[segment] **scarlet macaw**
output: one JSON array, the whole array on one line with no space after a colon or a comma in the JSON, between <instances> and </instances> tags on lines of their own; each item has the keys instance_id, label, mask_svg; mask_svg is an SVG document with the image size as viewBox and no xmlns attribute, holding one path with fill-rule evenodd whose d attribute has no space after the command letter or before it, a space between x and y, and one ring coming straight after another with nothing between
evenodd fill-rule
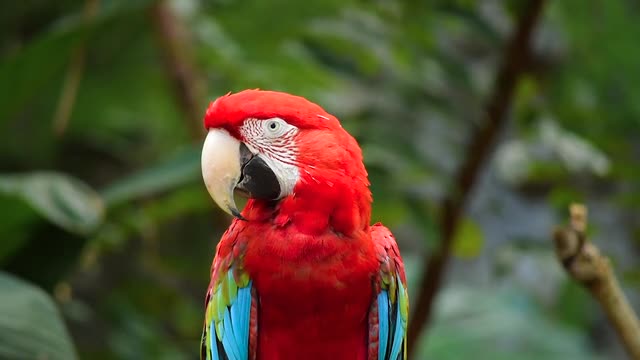
<instances>
[{"instance_id":1,"label":"scarlet macaw","mask_svg":"<svg viewBox=\"0 0 640 360\"><path fill-rule=\"evenodd\" d=\"M201 359L212 360L228 359L235 360L320 359L337 360L406 359L406 338L408 311L408 299L404 267L394 236L381 224L370 225L371 195L360 148L354 138L345 131L336 118L305 98L272 91L247 90L221 97L209 105L203 122L208 132L202 151L203 179L212 198L222 209L235 217L218 244L211 270L211 280L206 297L206 311L201 347ZM250 198L242 212L237 209L233 195L235 190Z\"/></svg>"}]
</instances>

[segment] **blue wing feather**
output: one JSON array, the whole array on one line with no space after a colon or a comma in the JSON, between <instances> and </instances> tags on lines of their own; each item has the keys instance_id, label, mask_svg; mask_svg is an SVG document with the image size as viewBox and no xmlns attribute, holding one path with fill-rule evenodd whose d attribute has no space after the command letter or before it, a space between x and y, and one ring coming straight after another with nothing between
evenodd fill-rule
<instances>
[{"instance_id":1,"label":"blue wing feather","mask_svg":"<svg viewBox=\"0 0 640 360\"><path fill-rule=\"evenodd\" d=\"M231 321L230 313L229 309L225 309L223 324L224 328L224 335L222 338L222 342L225 350L230 360L240 360L237 347L237 339L233 331ZM232 304L233 307L236 304Z\"/></svg>"},{"instance_id":2,"label":"blue wing feather","mask_svg":"<svg viewBox=\"0 0 640 360\"><path fill-rule=\"evenodd\" d=\"M239 300L237 306L232 306L230 310L230 325L234 335L234 342L238 351L238 356L242 359L242 353L241 348L243 344L242 334L242 330L240 326L239 327L241 314L240 316L239 312L240 304Z\"/></svg>"},{"instance_id":3,"label":"blue wing feather","mask_svg":"<svg viewBox=\"0 0 640 360\"><path fill-rule=\"evenodd\" d=\"M394 360L398 359L400 354L401 348L404 338L403 334L406 327L406 323L403 327L403 323L401 315L400 310L399 296L398 295L396 303L392 311L396 311L396 319L394 332L393 339L393 344L391 350L391 354L390 359ZM398 280L398 292L404 292L402 282Z\"/></svg>"},{"instance_id":4,"label":"blue wing feather","mask_svg":"<svg viewBox=\"0 0 640 360\"><path fill-rule=\"evenodd\" d=\"M248 345L249 323L249 318L251 302L251 292L250 287L238 289L238 294L235 303L230 307L231 313L231 323L234 336L234 341L238 354L239 359L248 359Z\"/></svg>"},{"instance_id":5,"label":"blue wing feather","mask_svg":"<svg viewBox=\"0 0 640 360\"><path fill-rule=\"evenodd\" d=\"M378 359L383 359L385 358L388 340L389 328L389 306L390 304L388 295L388 291L384 290L379 293L377 298L378 306L379 330L379 340L378 355Z\"/></svg>"},{"instance_id":6,"label":"blue wing feather","mask_svg":"<svg viewBox=\"0 0 640 360\"><path fill-rule=\"evenodd\" d=\"M371 227L371 237L376 246L376 250L379 263L379 270L376 287L377 293L376 297L377 313L370 313L369 351L375 358L377 346L377 360L406 360L406 341L409 306L404 267L396 241L392 234L384 225L377 223ZM377 314L377 319L373 316Z\"/></svg>"},{"instance_id":7,"label":"blue wing feather","mask_svg":"<svg viewBox=\"0 0 640 360\"><path fill-rule=\"evenodd\" d=\"M251 289L252 283L250 280L245 287L237 289L237 294L228 305L216 310L222 313L219 322L212 318L206 328L210 334L209 336L208 351L211 360L248 360L249 356L249 337L250 315L252 298ZM209 303L216 300L213 296ZM219 325L216 329L216 321Z\"/></svg>"},{"instance_id":8,"label":"blue wing feather","mask_svg":"<svg viewBox=\"0 0 640 360\"><path fill-rule=\"evenodd\" d=\"M218 353L217 344L217 337L215 329L215 325L212 321L209 326L210 336L210 350L211 360L221 360Z\"/></svg>"},{"instance_id":9,"label":"blue wing feather","mask_svg":"<svg viewBox=\"0 0 640 360\"><path fill-rule=\"evenodd\" d=\"M388 289L382 289L377 297L378 313L378 360L400 360L406 356L403 352L406 335L407 323L406 314L401 313L403 304L401 299L406 299L406 294L404 286L400 278L396 277L397 285L395 296L395 302L392 302Z\"/></svg>"},{"instance_id":10,"label":"blue wing feather","mask_svg":"<svg viewBox=\"0 0 640 360\"><path fill-rule=\"evenodd\" d=\"M236 311L240 314L240 319L236 326L238 327L238 333L243 334L242 338L241 351L241 355L242 359L248 359L249 345L249 329L250 323L251 301L251 281L248 287L239 289L238 294L239 307Z\"/></svg>"}]
</instances>

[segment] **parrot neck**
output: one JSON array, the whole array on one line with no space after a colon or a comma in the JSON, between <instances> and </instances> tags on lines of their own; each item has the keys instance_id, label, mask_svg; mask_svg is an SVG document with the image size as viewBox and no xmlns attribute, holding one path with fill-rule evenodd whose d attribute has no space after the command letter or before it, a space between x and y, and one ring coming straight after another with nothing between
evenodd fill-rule
<instances>
[{"instance_id":1,"label":"parrot neck","mask_svg":"<svg viewBox=\"0 0 640 360\"><path fill-rule=\"evenodd\" d=\"M243 215L250 221L272 222L276 227L295 226L299 232L315 235L331 232L347 237L353 237L369 228L372 197L368 187L369 183L363 170L359 176L349 176L343 171L328 171L320 174L301 171L301 178L291 194L277 201L268 201L256 199L252 199L248 202Z\"/></svg>"}]
</instances>

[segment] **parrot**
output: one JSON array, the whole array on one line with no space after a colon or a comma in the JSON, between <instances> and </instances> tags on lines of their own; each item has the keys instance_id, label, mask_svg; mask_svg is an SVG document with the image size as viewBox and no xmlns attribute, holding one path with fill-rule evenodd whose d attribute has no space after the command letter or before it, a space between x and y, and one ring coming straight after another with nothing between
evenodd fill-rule
<instances>
[{"instance_id":1,"label":"parrot","mask_svg":"<svg viewBox=\"0 0 640 360\"><path fill-rule=\"evenodd\" d=\"M250 89L224 95L209 104L204 117L205 136L201 157L202 175L207 191L215 203L234 218L216 246L205 303L204 323L200 347L201 360L284 360L293 359L316 360L405 360L409 304L404 265L395 239L389 229L379 223L371 225L372 194L360 147L357 142L342 126L337 118L306 98L282 92ZM242 210L238 210L234 194L248 198Z\"/></svg>"}]
</instances>

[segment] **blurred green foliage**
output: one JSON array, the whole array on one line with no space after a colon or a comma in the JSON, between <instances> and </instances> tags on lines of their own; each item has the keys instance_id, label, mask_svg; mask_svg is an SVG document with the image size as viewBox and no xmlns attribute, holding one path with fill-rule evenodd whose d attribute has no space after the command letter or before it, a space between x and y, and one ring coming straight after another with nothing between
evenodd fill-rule
<instances>
[{"instance_id":1,"label":"blurred green foliage","mask_svg":"<svg viewBox=\"0 0 640 360\"><path fill-rule=\"evenodd\" d=\"M0 4L0 268L0 358L34 358L37 353L52 359L86 358L93 359L196 359L202 318L202 305L215 245L230 220L215 208L199 178L199 146L189 133L189 119L180 106L152 10L154 0L99 0L97 14L87 22L83 1L69 0L50 2L32 0ZM585 200L592 211L593 235L624 274L638 274L640 181L640 82L640 47L640 6L632 0L589 3L570 0L549 3L534 42L534 57L518 87L507 128L493 158L477 187L456 241L456 261L438 303L435 323L421 344L418 358L441 359L589 359L622 357L619 346L608 325L584 292L569 283L551 255L549 229L562 220L569 201ZM372 221L383 221L395 231L405 256L412 295L423 267L421 255L438 245L437 204L447 191L471 129L482 119L483 108L522 1L324 1L175 0L168 3L185 31L186 57L207 89L207 99L247 88L277 89L305 96L337 115L362 146L375 200ZM68 125L59 134L52 123L78 51L84 52L84 65ZM625 276L632 300L637 300L638 276ZM71 332L71 342L58 316L59 308ZM43 321L34 328L33 316Z\"/></svg>"}]
</instances>

